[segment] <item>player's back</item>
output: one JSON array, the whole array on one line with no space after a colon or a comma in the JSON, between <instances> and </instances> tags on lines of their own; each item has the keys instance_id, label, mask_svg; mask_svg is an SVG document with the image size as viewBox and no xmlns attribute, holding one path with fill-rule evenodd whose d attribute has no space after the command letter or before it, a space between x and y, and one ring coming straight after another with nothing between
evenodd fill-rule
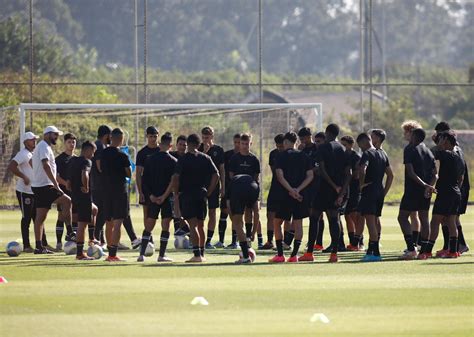
<instances>
[{"instance_id":1,"label":"player's back","mask_svg":"<svg viewBox=\"0 0 474 337\"><path fill-rule=\"evenodd\" d=\"M311 169L311 161L309 157L303 152L298 150L293 149L289 149L279 154L277 158L276 169L281 169L285 178L292 187L297 187L305 180L306 176L306 172Z\"/></svg>"},{"instance_id":2,"label":"player's back","mask_svg":"<svg viewBox=\"0 0 474 337\"><path fill-rule=\"evenodd\" d=\"M101 157L101 162L102 176L104 185L108 191L115 191L126 192L127 188L125 168L129 167L130 163L127 155L119 149L111 146L103 150Z\"/></svg>"},{"instance_id":3,"label":"player's back","mask_svg":"<svg viewBox=\"0 0 474 337\"><path fill-rule=\"evenodd\" d=\"M178 160L176 170L179 175L180 183L180 191L192 191L206 189L211 177L213 173L217 173L217 169L208 155L200 152L192 153L188 152Z\"/></svg>"},{"instance_id":4,"label":"player's back","mask_svg":"<svg viewBox=\"0 0 474 337\"><path fill-rule=\"evenodd\" d=\"M436 184L436 188L438 191L438 193L446 193L453 192L460 195L460 187L458 181L459 176L464 174L465 167L465 163L463 159L455 151L443 150L439 150L435 152L435 159L440 160L439 171L439 178Z\"/></svg>"},{"instance_id":5,"label":"player's back","mask_svg":"<svg viewBox=\"0 0 474 337\"><path fill-rule=\"evenodd\" d=\"M82 181L82 174L83 170L90 171L92 165L91 161L82 156L74 157L70 159L68 170L68 178L70 182L71 186L71 191L73 195L79 195L83 192L81 191Z\"/></svg>"},{"instance_id":6,"label":"player's back","mask_svg":"<svg viewBox=\"0 0 474 337\"><path fill-rule=\"evenodd\" d=\"M367 164L367 167L364 182L366 184L371 184L367 187L377 188L379 189L383 188L383 180L385 173L386 168L389 166L388 158L385 152L374 148L372 148L365 151L362 156L361 161L361 165Z\"/></svg>"},{"instance_id":7,"label":"player's back","mask_svg":"<svg viewBox=\"0 0 474 337\"><path fill-rule=\"evenodd\" d=\"M319 147L317 152L318 164L322 161L324 162L326 172L336 185L341 186L343 185L344 181L346 167L349 165L349 158L347 153L343 145L336 141L331 141L323 144Z\"/></svg>"},{"instance_id":8,"label":"player's back","mask_svg":"<svg viewBox=\"0 0 474 337\"><path fill-rule=\"evenodd\" d=\"M159 195L165 192L168 185L175 171L176 165L178 160L169 153L167 152L158 152L150 156L149 156L145 163L144 178L147 184L147 185L151 186L152 191L151 191L153 195Z\"/></svg>"}]
</instances>

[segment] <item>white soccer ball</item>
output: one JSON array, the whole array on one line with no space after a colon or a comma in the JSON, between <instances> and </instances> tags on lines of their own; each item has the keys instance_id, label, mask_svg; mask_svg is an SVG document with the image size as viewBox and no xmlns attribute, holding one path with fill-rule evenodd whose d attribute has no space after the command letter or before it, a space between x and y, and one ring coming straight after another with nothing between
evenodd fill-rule
<instances>
[{"instance_id":1,"label":"white soccer ball","mask_svg":"<svg viewBox=\"0 0 474 337\"><path fill-rule=\"evenodd\" d=\"M189 240L187 236L176 236L175 239L174 244L176 249L188 249L190 246Z\"/></svg>"},{"instance_id":2,"label":"white soccer ball","mask_svg":"<svg viewBox=\"0 0 474 337\"><path fill-rule=\"evenodd\" d=\"M23 245L16 241L12 241L7 244L6 249L7 254L11 257L15 257L20 255L20 254L23 250Z\"/></svg>"},{"instance_id":3,"label":"white soccer ball","mask_svg":"<svg viewBox=\"0 0 474 337\"><path fill-rule=\"evenodd\" d=\"M155 247L153 243L150 242L149 241L145 250L145 254L143 254L147 257L149 257L153 255L155 250Z\"/></svg>"},{"instance_id":4,"label":"white soccer ball","mask_svg":"<svg viewBox=\"0 0 474 337\"><path fill-rule=\"evenodd\" d=\"M87 249L87 254L89 257L93 257L95 259L100 259L104 254L102 247L98 245L92 244L94 245L89 246L88 251Z\"/></svg>"},{"instance_id":5,"label":"white soccer ball","mask_svg":"<svg viewBox=\"0 0 474 337\"><path fill-rule=\"evenodd\" d=\"M254 262L256 261L256 253L254 249L253 248L249 248L248 255L249 253L249 257L253 263ZM243 258L242 250L239 254L240 259L244 259Z\"/></svg>"},{"instance_id":6,"label":"white soccer ball","mask_svg":"<svg viewBox=\"0 0 474 337\"><path fill-rule=\"evenodd\" d=\"M64 248L63 249L66 255L75 255L77 252L77 247L76 242L72 241L68 241L64 244Z\"/></svg>"}]
</instances>

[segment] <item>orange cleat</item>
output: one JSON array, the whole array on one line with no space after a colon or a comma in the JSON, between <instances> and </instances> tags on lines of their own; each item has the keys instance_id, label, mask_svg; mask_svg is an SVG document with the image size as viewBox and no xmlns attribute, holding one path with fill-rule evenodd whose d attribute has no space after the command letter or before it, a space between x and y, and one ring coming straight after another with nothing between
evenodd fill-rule
<instances>
[{"instance_id":1,"label":"orange cleat","mask_svg":"<svg viewBox=\"0 0 474 337\"><path fill-rule=\"evenodd\" d=\"M348 245L347 245L346 249L349 251L359 251L359 247L358 246L354 246L350 244Z\"/></svg>"},{"instance_id":2,"label":"orange cleat","mask_svg":"<svg viewBox=\"0 0 474 337\"><path fill-rule=\"evenodd\" d=\"M337 263L338 261L338 257L336 253L331 253L328 262L333 263Z\"/></svg>"},{"instance_id":3,"label":"orange cleat","mask_svg":"<svg viewBox=\"0 0 474 337\"><path fill-rule=\"evenodd\" d=\"M450 251L446 249L442 249L442 250L437 251L435 255L438 258L445 258L446 256L449 252Z\"/></svg>"},{"instance_id":4,"label":"orange cleat","mask_svg":"<svg viewBox=\"0 0 474 337\"><path fill-rule=\"evenodd\" d=\"M286 257L282 256L275 255L274 257L268 260L271 263L283 263L285 262L285 258Z\"/></svg>"},{"instance_id":5,"label":"orange cleat","mask_svg":"<svg viewBox=\"0 0 474 337\"><path fill-rule=\"evenodd\" d=\"M314 250L317 251L321 251L325 248L321 245L315 244L314 246Z\"/></svg>"},{"instance_id":6,"label":"orange cleat","mask_svg":"<svg viewBox=\"0 0 474 337\"><path fill-rule=\"evenodd\" d=\"M417 258L419 260L427 260L428 258L432 258L432 253L420 253Z\"/></svg>"},{"instance_id":7,"label":"orange cleat","mask_svg":"<svg viewBox=\"0 0 474 337\"><path fill-rule=\"evenodd\" d=\"M449 252L442 258L457 258L459 257L458 252L453 252L455 253Z\"/></svg>"},{"instance_id":8,"label":"orange cleat","mask_svg":"<svg viewBox=\"0 0 474 337\"><path fill-rule=\"evenodd\" d=\"M314 257L312 253L307 253L309 252L305 253L301 256L298 259L299 262L312 262L314 261Z\"/></svg>"},{"instance_id":9,"label":"orange cleat","mask_svg":"<svg viewBox=\"0 0 474 337\"><path fill-rule=\"evenodd\" d=\"M105 261L110 262L122 262L127 260L125 259L124 259L118 256L108 256L105 260Z\"/></svg>"},{"instance_id":10,"label":"orange cleat","mask_svg":"<svg viewBox=\"0 0 474 337\"><path fill-rule=\"evenodd\" d=\"M290 256L286 261L286 262L291 263L297 263L298 261L298 257L296 256Z\"/></svg>"}]
</instances>

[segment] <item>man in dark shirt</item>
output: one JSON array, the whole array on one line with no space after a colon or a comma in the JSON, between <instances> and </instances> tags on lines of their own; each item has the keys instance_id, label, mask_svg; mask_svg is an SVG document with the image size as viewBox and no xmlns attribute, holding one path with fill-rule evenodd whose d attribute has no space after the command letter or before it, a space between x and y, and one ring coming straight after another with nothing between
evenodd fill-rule
<instances>
[{"instance_id":1,"label":"man in dark shirt","mask_svg":"<svg viewBox=\"0 0 474 337\"><path fill-rule=\"evenodd\" d=\"M106 223L106 233L109 255L106 260L110 262L125 261L116 255L119 241L120 241L120 232L121 226L125 218L129 217L129 207L128 200L127 183L126 178L131 178L131 171L130 162L128 156L119 149L123 142L123 131L116 127L111 134L111 145L102 152L100 164L103 179L104 193L105 191L104 207Z\"/></svg>"},{"instance_id":2,"label":"man in dark shirt","mask_svg":"<svg viewBox=\"0 0 474 337\"><path fill-rule=\"evenodd\" d=\"M145 228L143 232L140 253L137 262L143 262L146 249L151 237L151 233L155 225L161 210L161 216L162 220L161 225L162 229L160 237L160 245L158 262L172 262L171 259L165 256L166 249L170 234L169 230L170 224L173 214L171 196L173 184L172 177L176 168L177 159L169 153L172 142L172 135L166 132L161 138L158 152L148 157L144 166L142 183L144 196L147 204L147 211L145 223Z\"/></svg>"},{"instance_id":3,"label":"man in dark shirt","mask_svg":"<svg viewBox=\"0 0 474 337\"><path fill-rule=\"evenodd\" d=\"M99 169L100 165L100 159L102 152L110 143L111 128L106 125L101 125L98 129L97 139L95 143L96 149L92 162L92 166L90 176L90 182L93 202L97 206L98 210L95 227L94 234L95 239L99 240L104 247L105 241L103 229L105 223L104 208L104 190L101 173Z\"/></svg>"},{"instance_id":4,"label":"man in dark shirt","mask_svg":"<svg viewBox=\"0 0 474 337\"><path fill-rule=\"evenodd\" d=\"M284 134L281 133L276 135L274 139L275 143L275 149L272 150L269 155L269 165L271 169L272 174L272 178L270 187L267 199L267 242L263 245L262 250L269 250L274 248L273 242L273 238L274 232L273 223L276 211L280 202L281 201L277 200L281 193L278 193L278 189L282 188L278 182L275 173L276 158L278 157L278 154L284 151L284 147L283 142L284 138Z\"/></svg>"},{"instance_id":5,"label":"man in dark shirt","mask_svg":"<svg viewBox=\"0 0 474 337\"><path fill-rule=\"evenodd\" d=\"M323 237L325 225L323 214L321 214L317 226L317 233L316 242L314 246L314 250L319 251L324 251L323 241ZM317 151L320 146L326 142L326 137L324 132L319 132L314 135L314 143ZM320 184L321 178L316 166L317 166L317 162L315 165L315 175L313 181L316 192L318 189ZM311 215L313 218L313 210L311 210ZM319 197L316 194L314 197L315 198ZM317 160L317 155L316 158Z\"/></svg>"},{"instance_id":6,"label":"man in dark shirt","mask_svg":"<svg viewBox=\"0 0 474 337\"><path fill-rule=\"evenodd\" d=\"M88 256L84 253L85 231L86 226L94 226L95 218L97 211L97 207L93 204L91 194L89 180L89 176L92 164L91 160L95 151L95 144L87 141L81 145L81 156L72 158L69 166L68 181L69 185L71 188L71 198L73 206L77 211L78 222L77 239L77 247L76 260L93 260L94 258ZM89 234L93 234L89 238L92 243L94 239L93 232L89 231Z\"/></svg>"},{"instance_id":7,"label":"man in dark shirt","mask_svg":"<svg viewBox=\"0 0 474 337\"><path fill-rule=\"evenodd\" d=\"M339 133L339 126L335 124L329 124L325 130L326 142L319 147L317 153L317 158L318 172L321 177L316 195L317 196L313 202L313 210L315 217L319 219L324 211L328 215L329 221L331 240L331 253L329 262L337 262L338 245L341 231L340 214L339 210L342 205L343 199L347 192L351 176L351 170L349 158L343 146L336 140ZM313 221L313 226L310 225L307 253L300 257L300 261L314 261L313 252L318 230L318 223Z\"/></svg>"},{"instance_id":8,"label":"man in dark shirt","mask_svg":"<svg viewBox=\"0 0 474 337\"><path fill-rule=\"evenodd\" d=\"M70 191L67 185L67 180L68 166L71 159L73 158L77 140L75 135L71 133L68 133L63 136L64 142L64 151L54 159L57 167L57 174L56 178L62 191L70 197L71 196ZM61 206L57 204L58 216L56 226L56 236L57 242L56 247L56 251L62 250L62 236L64 232L64 220L61 214ZM77 228L77 212L73 206L72 213L72 226L66 228L67 233L65 239L67 241L75 241Z\"/></svg>"},{"instance_id":9,"label":"man in dark shirt","mask_svg":"<svg viewBox=\"0 0 474 337\"><path fill-rule=\"evenodd\" d=\"M214 129L210 126L206 126L201 130L202 142L198 149L200 151L210 156L214 164L219 171L220 179L212 195L208 199L208 207L209 211L208 216L209 216L208 223L207 238L205 246L206 249L214 249L216 248L211 242L216 226L216 211L220 204L220 199L224 194L225 188L224 149L218 145L214 144Z\"/></svg>"},{"instance_id":10,"label":"man in dark shirt","mask_svg":"<svg viewBox=\"0 0 474 337\"><path fill-rule=\"evenodd\" d=\"M439 133L439 139L437 147L434 153L435 159L440 162L439 171L439 178L436 184L436 190L437 194L433 208L432 217L430 224L430 237L428 242L423 243L421 250L418 258L423 260L432 256L432 250L439 232L439 225L446 222L449 233L449 252L439 257L448 258L458 258L458 233L456 223L456 219L458 215L461 202L461 188L464 175L465 163L455 150L457 139L455 133L451 130Z\"/></svg>"},{"instance_id":11,"label":"man in dark shirt","mask_svg":"<svg viewBox=\"0 0 474 337\"><path fill-rule=\"evenodd\" d=\"M292 221L292 226L295 231L295 237L293 250L290 257L287 262L298 262L297 256L303 235L302 219L309 216L310 193L305 193L305 188L310 185L313 179L313 169L310 158L304 153L295 149L295 144L297 140L297 135L293 132L287 132L284 137L284 141L285 151L279 154L276 160L275 171L278 182L283 188L279 190L281 194L281 202L275 213L274 223L274 227L277 250L277 255L268 261L274 263L286 262L283 254L283 234L281 228L283 221Z\"/></svg>"},{"instance_id":12,"label":"man in dark shirt","mask_svg":"<svg viewBox=\"0 0 474 337\"><path fill-rule=\"evenodd\" d=\"M432 153L423 142L426 136L426 132L420 127L411 131L411 140L404 150L405 179L404 188L404 193L400 205L398 220L403 233L407 248L401 258L404 260L411 260L416 258L418 254L416 246L417 242L414 238L412 226L409 221L410 213L417 212L421 225L422 241L428 240L427 234L429 233L429 211L431 196L434 190L434 186L436 179L436 170L435 161Z\"/></svg>"},{"instance_id":13,"label":"man in dark shirt","mask_svg":"<svg viewBox=\"0 0 474 337\"><path fill-rule=\"evenodd\" d=\"M217 184L219 178L219 174L217 169L209 156L197 150L201 142L200 137L195 134L191 134L187 140L188 152L178 160L173 181L175 199L174 206L176 215L182 215L184 219L189 222L191 229L190 234L193 245L194 256L186 262L205 262L204 253L205 236L204 229L204 221L207 211L207 199L213 192Z\"/></svg>"},{"instance_id":14,"label":"man in dark shirt","mask_svg":"<svg viewBox=\"0 0 474 337\"><path fill-rule=\"evenodd\" d=\"M189 234L189 225L182 217L176 217L173 213L174 233L175 237L178 236L184 236ZM185 155L187 148L187 138L184 134L177 137L175 147L176 151L170 151L170 154L178 160ZM175 196L171 195L173 201Z\"/></svg>"},{"instance_id":15,"label":"man in dark shirt","mask_svg":"<svg viewBox=\"0 0 474 337\"><path fill-rule=\"evenodd\" d=\"M372 144L371 137L366 133L361 133L357 138L357 142L363 154L360 160L359 169L359 175L361 195L361 199L359 203L359 211L366 221L369 233L369 246L366 254L361 261L366 262L370 262L381 261L379 246L379 230L377 224L377 218L381 211L380 203L383 205L383 200L389 189L388 178L384 188L383 181L385 175L390 176L391 170L388 159L384 151L375 148Z\"/></svg>"}]
</instances>

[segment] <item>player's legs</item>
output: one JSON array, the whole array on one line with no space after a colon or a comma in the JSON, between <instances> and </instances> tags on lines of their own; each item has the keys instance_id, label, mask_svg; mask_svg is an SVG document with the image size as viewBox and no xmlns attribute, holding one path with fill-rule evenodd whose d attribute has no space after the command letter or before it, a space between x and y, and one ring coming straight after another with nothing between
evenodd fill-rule
<instances>
[{"instance_id":1,"label":"player's legs","mask_svg":"<svg viewBox=\"0 0 474 337\"><path fill-rule=\"evenodd\" d=\"M94 226L96 214L97 214L97 207L93 204L89 200L90 204L75 204L79 212L78 217L77 240L77 249L76 260L92 260L93 258L87 256L83 251L84 247L85 239L85 226ZM92 234L92 240L93 238L93 232Z\"/></svg>"},{"instance_id":2,"label":"player's legs","mask_svg":"<svg viewBox=\"0 0 474 337\"><path fill-rule=\"evenodd\" d=\"M293 241L295 232L292 221L288 220L285 220L284 222L284 226L283 243L284 250L287 250L291 249L291 245Z\"/></svg>"},{"instance_id":3,"label":"player's legs","mask_svg":"<svg viewBox=\"0 0 474 337\"><path fill-rule=\"evenodd\" d=\"M463 229L460 220L460 215L457 215L456 220L456 224L458 232L458 250L456 250L462 254L466 252L469 251L469 247L466 241L463 233Z\"/></svg>"},{"instance_id":4,"label":"player's legs","mask_svg":"<svg viewBox=\"0 0 474 337\"><path fill-rule=\"evenodd\" d=\"M43 249L42 238L44 230L44 222L50 209L46 208L37 208L36 211L36 216L34 220L35 243L35 245L36 250L41 250Z\"/></svg>"},{"instance_id":5,"label":"player's legs","mask_svg":"<svg viewBox=\"0 0 474 337\"><path fill-rule=\"evenodd\" d=\"M227 227L227 216L228 218L227 208L221 208L220 210L220 214L218 228L219 237L219 241L216 245L216 247L224 247L225 234Z\"/></svg>"},{"instance_id":6,"label":"player's legs","mask_svg":"<svg viewBox=\"0 0 474 337\"><path fill-rule=\"evenodd\" d=\"M319 230L320 221L315 221L311 222L310 220L310 225L308 233L308 239L307 254L311 254L312 255L315 248L315 244L318 236ZM316 209L312 209L312 214L315 219L321 219L323 212L319 210Z\"/></svg>"},{"instance_id":7,"label":"player's legs","mask_svg":"<svg viewBox=\"0 0 474 337\"><path fill-rule=\"evenodd\" d=\"M415 245L421 245L421 242L426 241L429 239L430 233L429 210L419 210L418 213L418 218L420 222L420 229L419 240L417 241L413 240Z\"/></svg>"},{"instance_id":8,"label":"player's legs","mask_svg":"<svg viewBox=\"0 0 474 337\"><path fill-rule=\"evenodd\" d=\"M292 224L293 229L294 227L294 244L290 259L297 256L302 240L303 236L303 228L302 224L303 220L301 219L293 219Z\"/></svg>"},{"instance_id":9,"label":"player's legs","mask_svg":"<svg viewBox=\"0 0 474 337\"><path fill-rule=\"evenodd\" d=\"M210 208L208 214L208 222L207 239L205 243L206 250L207 249L215 249L215 248L211 243L211 241L213 237L216 225L216 217L217 211L216 213L216 208Z\"/></svg>"},{"instance_id":10,"label":"player's legs","mask_svg":"<svg viewBox=\"0 0 474 337\"><path fill-rule=\"evenodd\" d=\"M267 210L266 217L267 215L267 241L262 248L263 249L272 249L273 247L273 240L274 232L273 223L275 215L275 212Z\"/></svg>"},{"instance_id":11,"label":"player's legs","mask_svg":"<svg viewBox=\"0 0 474 337\"><path fill-rule=\"evenodd\" d=\"M326 212L329 222L329 227L331 239L330 250L331 253L330 262L337 262L337 253L339 249L339 245L342 228L342 225L340 221L340 213L338 209L331 209Z\"/></svg>"},{"instance_id":12,"label":"player's legs","mask_svg":"<svg viewBox=\"0 0 474 337\"><path fill-rule=\"evenodd\" d=\"M416 246L417 245L420 239L421 223L421 221L419 217L419 212L415 211L410 213L410 222L412 230L413 240Z\"/></svg>"},{"instance_id":13,"label":"player's legs","mask_svg":"<svg viewBox=\"0 0 474 337\"><path fill-rule=\"evenodd\" d=\"M167 246L169 240L170 234L170 224L172 219L171 215L170 217L162 218L161 227L162 229L160 237L160 244L158 262L172 262L172 260L165 255Z\"/></svg>"},{"instance_id":14,"label":"player's legs","mask_svg":"<svg viewBox=\"0 0 474 337\"><path fill-rule=\"evenodd\" d=\"M188 219L187 220L190 226L190 238L193 246L193 250L194 256L186 262L203 262L204 260L201 254L201 250L200 245L201 242L200 237L201 231L204 236L204 232L203 229L199 230L200 221L195 217Z\"/></svg>"},{"instance_id":15,"label":"player's legs","mask_svg":"<svg viewBox=\"0 0 474 337\"><path fill-rule=\"evenodd\" d=\"M144 259L145 252L149 242L150 242L151 238L152 232L156 224L157 217L151 217L147 212L147 216L145 220L145 226L142 235L142 239L141 243L139 256L137 260L138 262L142 262Z\"/></svg>"},{"instance_id":16,"label":"player's legs","mask_svg":"<svg viewBox=\"0 0 474 337\"><path fill-rule=\"evenodd\" d=\"M404 254L401 258L404 259L412 259L416 257L416 243L414 239L412 227L410 223L409 218L413 212L406 210L400 209L398 216L398 221L403 234L406 245L406 250Z\"/></svg>"},{"instance_id":17,"label":"player's legs","mask_svg":"<svg viewBox=\"0 0 474 337\"><path fill-rule=\"evenodd\" d=\"M372 261L380 261L379 240L379 227L377 221L377 216L373 214L364 214L369 234L369 246L367 252L365 257L364 255L363 261L369 262Z\"/></svg>"},{"instance_id":18,"label":"player's legs","mask_svg":"<svg viewBox=\"0 0 474 337\"><path fill-rule=\"evenodd\" d=\"M348 233L349 241L350 246L352 247L354 242L355 230L355 218L353 214L355 212L350 212L352 213L344 214L344 216L346 223L346 228Z\"/></svg>"},{"instance_id":19,"label":"player's legs","mask_svg":"<svg viewBox=\"0 0 474 337\"><path fill-rule=\"evenodd\" d=\"M16 191L16 193L22 215L21 220L21 230L22 240L25 252L32 252L32 248L30 243L29 234L29 230L30 224L33 218L32 218L34 206L34 202L33 195L28 194Z\"/></svg>"},{"instance_id":20,"label":"player's legs","mask_svg":"<svg viewBox=\"0 0 474 337\"><path fill-rule=\"evenodd\" d=\"M454 257L456 254L458 250L458 240L457 219L457 215L449 215L447 218L448 227L449 233L449 251L450 257Z\"/></svg>"},{"instance_id":21,"label":"player's legs","mask_svg":"<svg viewBox=\"0 0 474 337\"><path fill-rule=\"evenodd\" d=\"M273 223L274 233L277 251L277 256L283 259L282 263L284 261L283 246L283 238L282 225L284 221L285 220L278 217L276 215L273 221Z\"/></svg>"},{"instance_id":22,"label":"player's legs","mask_svg":"<svg viewBox=\"0 0 474 337\"><path fill-rule=\"evenodd\" d=\"M356 219L355 222L355 229L356 229L355 233L354 240L357 245L359 250L364 250L363 238L363 234L365 225L365 218L359 213L361 212L355 212Z\"/></svg>"},{"instance_id":23,"label":"player's legs","mask_svg":"<svg viewBox=\"0 0 474 337\"><path fill-rule=\"evenodd\" d=\"M432 250L439 233L439 225L444 222L446 217L443 215L437 214L433 214L430 223L430 235L428 241L424 242L423 242L420 253L418 257L420 259L424 259L428 258L432 256Z\"/></svg>"}]
</instances>

